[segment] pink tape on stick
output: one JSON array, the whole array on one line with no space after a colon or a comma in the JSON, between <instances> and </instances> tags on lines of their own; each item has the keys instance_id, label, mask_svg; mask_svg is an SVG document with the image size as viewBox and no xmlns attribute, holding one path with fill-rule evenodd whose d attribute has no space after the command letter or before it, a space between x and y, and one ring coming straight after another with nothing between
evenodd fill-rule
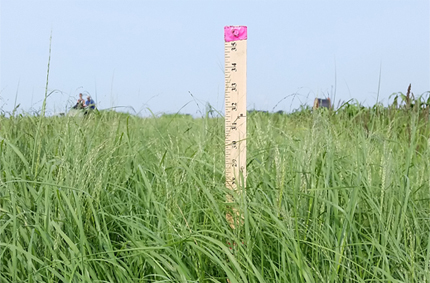
<instances>
[{"instance_id":1,"label":"pink tape on stick","mask_svg":"<svg viewBox=\"0 0 430 283\"><path fill-rule=\"evenodd\" d=\"M225 42L228 42L242 40L246 40L247 38L247 26L225 26L224 29L224 34Z\"/></svg>"}]
</instances>

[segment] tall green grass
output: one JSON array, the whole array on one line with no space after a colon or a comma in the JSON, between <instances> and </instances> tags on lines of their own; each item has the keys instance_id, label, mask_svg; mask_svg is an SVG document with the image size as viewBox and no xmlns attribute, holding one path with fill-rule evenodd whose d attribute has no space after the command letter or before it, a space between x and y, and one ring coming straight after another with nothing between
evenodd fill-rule
<instances>
[{"instance_id":1,"label":"tall green grass","mask_svg":"<svg viewBox=\"0 0 430 283\"><path fill-rule=\"evenodd\" d=\"M0 117L0 282L227 282L227 278L232 282L430 282L430 131L428 116L421 108L407 109L360 109L348 105L338 111L301 111L287 115L254 113L248 117L248 175L245 193L235 196L234 204L227 203L224 175L224 120L220 118L198 118L176 115L153 118L141 118L113 112L102 112L84 117L36 117L32 116ZM233 204L244 217L243 224L233 231L224 217Z\"/></svg>"}]
</instances>

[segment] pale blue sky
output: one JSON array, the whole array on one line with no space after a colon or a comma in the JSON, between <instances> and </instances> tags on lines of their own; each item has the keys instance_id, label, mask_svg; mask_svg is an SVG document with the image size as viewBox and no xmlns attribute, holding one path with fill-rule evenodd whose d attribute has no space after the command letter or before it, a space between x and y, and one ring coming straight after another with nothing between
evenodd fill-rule
<instances>
[{"instance_id":1,"label":"pale blue sky","mask_svg":"<svg viewBox=\"0 0 430 283\"><path fill-rule=\"evenodd\" d=\"M101 109L113 106L131 106L143 115L149 115L148 108L155 113L174 113L182 108L181 113L199 114L204 111L207 102L222 112L224 108L224 56L223 27L227 25L248 25L248 109L275 110L291 111L302 103L311 105L315 97L329 96L337 102L355 99L367 106L376 103L379 83L379 100L386 103L393 92L405 92L410 82L415 95L430 91L430 8L428 0L384 1L341 0L323 1L274 1L270 0L252 1L70 1L0 0L0 110L9 111L13 109L16 96L22 112L41 108L45 88L50 35L52 30L52 47L49 90L59 90L48 98L47 108L50 113L62 112L76 101L79 92L92 94Z\"/></svg>"}]
</instances>

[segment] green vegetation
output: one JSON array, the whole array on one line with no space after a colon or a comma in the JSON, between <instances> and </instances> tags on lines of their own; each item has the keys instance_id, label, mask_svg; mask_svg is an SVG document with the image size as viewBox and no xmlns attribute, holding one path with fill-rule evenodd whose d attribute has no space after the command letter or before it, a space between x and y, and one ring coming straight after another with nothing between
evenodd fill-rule
<instances>
[{"instance_id":1,"label":"green vegetation","mask_svg":"<svg viewBox=\"0 0 430 283\"><path fill-rule=\"evenodd\" d=\"M311 111L306 108L290 114L251 113L248 120L248 173L246 193L236 195L234 204L226 204L225 197L228 192L224 185L224 120L220 118L194 118L184 115L167 115L156 118L141 118L114 112L99 112L83 117L36 117L32 116L0 117L0 282L228 282L276 282L430 282L430 143L429 106L421 97L398 106L365 108L355 104L345 104L337 111ZM232 231L224 216L233 205L243 214L243 224Z\"/></svg>"}]
</instances>

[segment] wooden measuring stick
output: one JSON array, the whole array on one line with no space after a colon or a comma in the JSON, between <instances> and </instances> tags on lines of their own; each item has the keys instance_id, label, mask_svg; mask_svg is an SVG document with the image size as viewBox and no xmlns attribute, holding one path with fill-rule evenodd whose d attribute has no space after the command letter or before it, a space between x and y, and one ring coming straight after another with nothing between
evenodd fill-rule
<instances>
[{"instance_id":1,"label":"wooden measuring stick","mask_svg":"<svg viewBox=\"0 0 430 283\"><path fill-rule=\"evenodd\" d=\"M246 184L246 80L247 33L247 26L227 26L224 28L225 50L225 153L226 185L228 189L236 191L239 195ZM233 209L233 215L227 212L226 217L231 228L235 230L235 224L241 223L242 215L235 209ZM227 202L233 202L233 198L230 193L227 197Z\"/></svg>"}]
</instances>

